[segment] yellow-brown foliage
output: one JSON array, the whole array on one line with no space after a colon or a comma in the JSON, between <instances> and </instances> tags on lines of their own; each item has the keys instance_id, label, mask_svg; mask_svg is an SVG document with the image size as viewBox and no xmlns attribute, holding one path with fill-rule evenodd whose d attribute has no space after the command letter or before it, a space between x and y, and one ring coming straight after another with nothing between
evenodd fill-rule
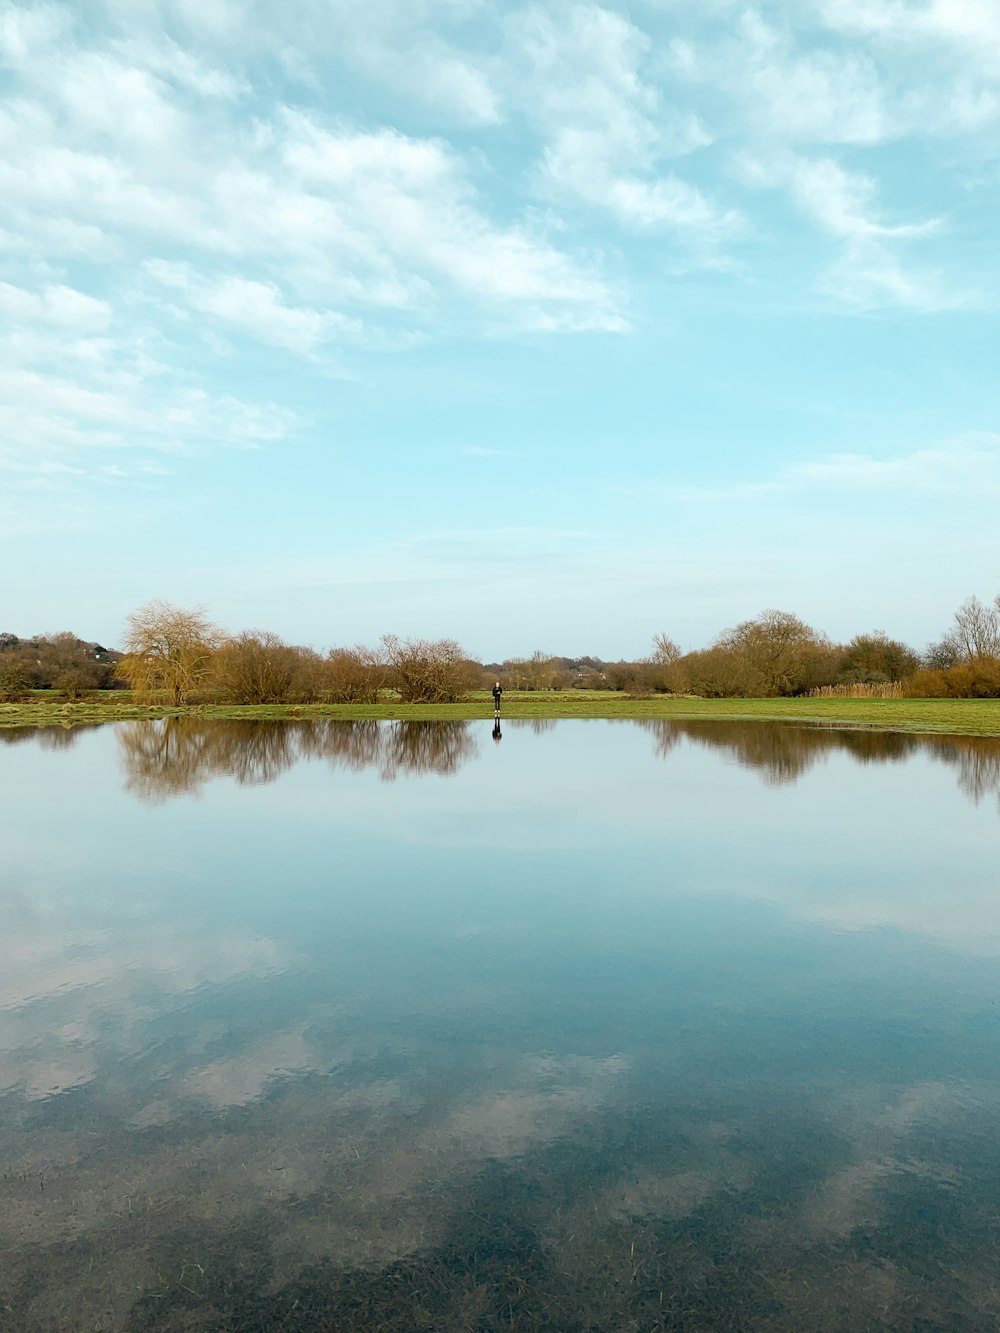
<instances>
[{"instance_id":1,"label":"yellow-brown foliage","mask_svg":"<svg viewBox=\"0 0 1000 1333\"><path fill-rule=\"evenodd\" d=\"M1000 657L980 657L943 668L925 668L917 671L903 683L903 697L916 698L1000 698Z\"/></svg>"}]
</instances>

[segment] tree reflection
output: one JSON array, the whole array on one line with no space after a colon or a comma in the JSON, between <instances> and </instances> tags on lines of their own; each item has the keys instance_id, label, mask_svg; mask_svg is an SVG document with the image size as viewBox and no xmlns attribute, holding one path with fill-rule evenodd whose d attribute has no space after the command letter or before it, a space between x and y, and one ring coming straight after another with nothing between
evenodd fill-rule
<instances>
[{"instance_id":1,"label":"tree reflection","mask_svg":"<svg viewBox=\"0 0 1000 1333\"><path fill-rule=\"evenodd\" d=\"M31 739L38 739L40 734L40 728L32 726L13 726L0 728L0 743L7 745L15 745Z\"/></svg>"},{"instance_id":2,"label":"tree reflection","mask_svg":"<svg viewBox=\"0 0 1000 1333\"><path fill-rule=\"evenodd\" d=\"M653 735L657 757L665 759L683 737L708 748L725 751L740 764L757 772L767 784L779 786L793 783L832 753L846 753L861 764L900 763L919 751L954 767L959 789L976 803L991 795L1000 803L1000 738L910 733L853 729L836 729L821 725L744 721L644 720L637 723Z\"/></svg>"},{"instance_id":3,"label":"tree reflection","mask_svg":"<svg viewBox=\"0 0 1000 1333\"><path fill-rule=\"evenodd\" d=\"M414 773L453 774L478 751L470 723L462 721L381 723L376 721L340 722L209 721L186 716L160 720L125 723L117 733L127 789L143 801L157 803L181 794L197 792L204 784L218 777L231 777L242 785L269 784L299 761L320 759L355 772L373 768L385 782Z\"/></svg>"},{"instance_id":4,"label":"tree reflection","mask_svg":"<svg viewBox=\"0 0 1000 1333\"><path fill-rule=\"evenodd\" d=\"M332 721L300 724L299 747L303 756L325 759L334 766L357 771L375 768L383 781L391 781L402 775L425 773L452 775L479 750L471 729L471 723L464 721L419 721L385 722L372 721L348 722Z\"/></svg>"},{"instance_id":5,"label":"tree reflection","mask_svg":"<svg viewBox=\"0 0 1000 1333\"><path fill-rule=\"evenodd\" d=\"M213 777L231 776L243 784L273 780L279 771L273 761L261 766L261 744L267 747L267 739L254 733L280 726L280 722L205 722L196 717L166 717L156 722L127 722L119 729L119 747L125 771L125 788L144 801L164 801L173 796L194 792Z\"/></svg>"},{"instance_id":6,"label":"tree reflection","mask_svg":"<svg viewBox=\"0 0 1000 1333\"><path fill-rule=\"evenodd\" d=\"M374 770L384 782L413 774L454 775L478 752L478 741L467 721L210 721L190 716L122 724L117 730L127 789L144 801L156 802L196 790L216 777L231 777L241 785L269 784L300 760L318 760L356 772ZM757 772L768 785L792 784L833 753L846 753L860 764L900 763L919 751L953 768L959 789L975 803L992 796L1000 804L1000 738L908 733L749 721L710 721L700 720L642 720L634 722L653 737L657 757L665 760L683 739L727 754L738 763ZM82 728L65 729L0 728L0 742L13 745L33 737L49 748L73 745ZM555 726L554 720L531 719L532 728L541 732Z\"/></svg>"},{"instance_id":7,"label":"tree reflection","mask_svg":"<svg viewBox=\"0 0 1000 1333\"><path fill-rule=\"evenodd\" d=\"M14 745L29 740L35 740L41 748L47 750L57 750L68 749L75 745L81 734L86 731L94 731L101 723L92 724L74 724L70 726L28 726L0 727L0 744Z\"/></svg>"},{"instance_id":8,"label":"tree reflection","mask_svg":"<svg viewBox=\"0 0 1000 1333\"><path fill-rule=\"evenodd\" d=\"M1000 739L953 736L928 736L931 751L935 758L956 768L956 780L961 791L976 804L988 797L995 798L1000 809Z\"/></svg>"},{"instance_id":9,"label":"tree reflection","mask_svg":"<svg viewBox=\"0 0 1000 1333\"><path fill-rule=\"evenodd\" d=\"M653 732L658 757L665 758L683 736L709 749L723 750L743 766L756 770L768 784L779 786L795 782L837 744L833 735L759 722L708 722L679 720L675 721L649 721L642 724Z\"/></svg>"}]
</instances>

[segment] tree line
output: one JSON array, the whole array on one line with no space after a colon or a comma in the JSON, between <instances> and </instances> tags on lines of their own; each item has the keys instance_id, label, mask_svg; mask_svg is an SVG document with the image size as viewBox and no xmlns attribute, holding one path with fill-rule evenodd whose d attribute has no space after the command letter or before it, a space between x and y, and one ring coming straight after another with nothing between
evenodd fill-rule
<instances>
[{"instance_id":1,"label":"tree line","mask_svg":"<svg viewBox=\"0 0 1000 1333\"><path fill-rule=\"evenodd\" d=\"M162 601L151 601L128 616L121 650L112 650L68 632L26 639L0 633L0 700L19 699L32 690L52 688L72 698L96 689L129 688L140 698L166 698L176 704L214 697L242 704L333 702L375 704L388 690L407 703L452 703L498 679L511 690L610 689L640 696L663 693L718 697L772 697L823 693L892 694L910 697L1000 697L1000 593L987 603L971 596L957 609L944 635L921 652L877 629L838 644L790 612L770 610L723 631L706 647L684 652L666 632L654 636L650 653L641 660L609 662L596 657L567 658L543 653L484 664L469 656L456 641L384 636L373 646L334 647L324 654L312 648L288 644L269 630L225 634L202 609L184 609Z\"/></svg>"},{"instance_id":2,"label":"tree line","mask_svg":"<svg viewBox=\"0 0 1000 1333\"><path fill-rule=\"evenodd\" d=\"M80 639L76 634L69 631L45 635L37 635L26 639L9 632L0 633L0 697L15 696L36 689L55 689L73 699L90 690L114 688L116 684L115 669L121 654L96 642Z\"/></svg>"}]
</instances>

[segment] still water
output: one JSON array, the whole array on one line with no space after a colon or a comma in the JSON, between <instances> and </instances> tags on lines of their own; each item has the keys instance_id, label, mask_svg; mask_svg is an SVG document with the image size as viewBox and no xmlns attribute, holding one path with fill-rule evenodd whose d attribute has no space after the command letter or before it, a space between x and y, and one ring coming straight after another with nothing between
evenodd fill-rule
<instances>
[{"instance_id":1,"label":"still water","mask_svg":"<svg viewBox=\"0 0 1000 1333\"><path fill-rule=\"evenodd\" d=\"M67 731L0 731L0 1327L6 1331L111 1330L995 1330L1000 1317L1000 742L758 724L578 722L491 724L204 723L188 719Z\"/></svg>"}]
</instances>

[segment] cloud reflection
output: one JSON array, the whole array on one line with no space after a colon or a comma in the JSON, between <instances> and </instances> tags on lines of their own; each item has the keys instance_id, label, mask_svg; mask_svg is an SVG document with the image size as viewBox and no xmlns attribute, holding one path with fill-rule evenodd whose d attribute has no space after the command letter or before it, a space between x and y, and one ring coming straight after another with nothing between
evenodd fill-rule
<instances>
[{"instance_id":1,"label":"cloud reflection","mask_svg":"<svg viewBox=\"0 0 1000 1333\"><path fill-rule=\"evenodd\" d=\"M661 896L714 890L701 876L706 852L655 882L657 912L627 892L617 855L598 859L604 831L588 812L570 827L629 932L604 934L594 923L579 863L565 898L552 891L544 840L563 854L549 816L578 795L559 786L565 770L536 764L541 745L559 747L559 727L542 729L522 775L541 850L518 863L541 906L537 916L518 899L530 945L507 934L458 936L448 894L422 887L420 936L380 915L345 932L345 901L371 893L368 842L356 878L317 902L295 949L254 929L260 902L236 892L197 924L193 897L170 897L170 878L94 903L92 885L58 862L46 904L43 887L0 896L0 1162L0 1307L15 1310L18 1329L337 1328L661 1327L722 1328L942 1327L948 1309L984 1310L997 1233L992 1145L1000 1118L996 1087L978 1085L994 1048L986 966L945 957L942 983L889 940L856 965L880 970L874 1000L851 973L800 968L798 932L762 971L733 975L725 932L659 912ZM454 774L478 752L471 724L216 723L182 719L120 728L120 752L133 795L160 802L224 775L240 784L268 783L306 759L388 779L411 773ZM686 741L736 759L770 782L793 782L834 752L868 763L900 762L919 751L950 765L970 800L996 793L998 745L970 738L902 736L748 724L646 725L664 759L681 764ZM941 941L989 940L991 885L926 884L897 898L868 881L822 895L786 874L788 910L849 925L894 921ZM109 812L105 878L111 882L117 838L159 825L181 840L189 827L178 810L147 813L128 803ZM607 760L649 783L646 735L608 726ZM265 897L276 937L288 935L296 877ZM210 810L221 881L242 828ZM747 893L782 893L779 863L746 871ZM940 1022L921 1003L930 984L960 998ZM301 835L330 841L337 828L299 810ZM685 979L682 960L687 947L703 948L698 976ZM85 924L71 929L69 884ZM414 793L396 789L399 810Z\"/></svg>"}]
</instances>

